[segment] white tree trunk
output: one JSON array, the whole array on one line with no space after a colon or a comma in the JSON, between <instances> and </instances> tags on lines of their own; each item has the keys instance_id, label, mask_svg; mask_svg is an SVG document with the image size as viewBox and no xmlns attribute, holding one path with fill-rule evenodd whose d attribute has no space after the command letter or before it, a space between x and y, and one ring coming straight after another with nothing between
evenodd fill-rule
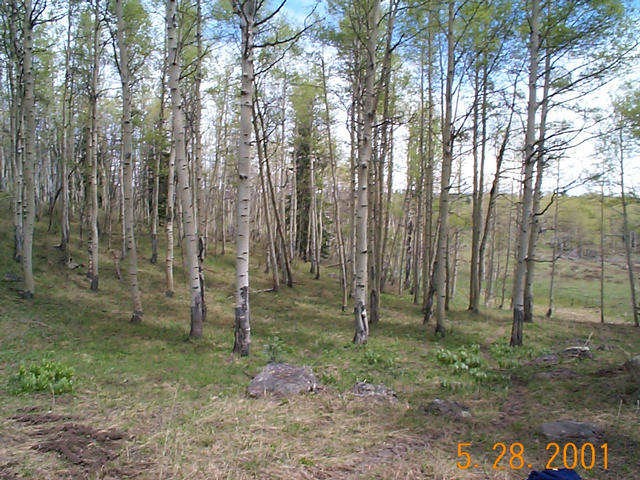
<instances>
[{"instance_id":1,"label":"white tree trunk","mask_svg":"<svg viewBox=\"0 0 640 480\"><path fill-rule=\"evenodd\" d=\"M376 48L378 37L378 27L380 12L380 0L372 0L371 6L367 16L366 63L365 67L364 104L362 135L362 140L358 154L357 174L358 182L356 217L356 242L355 271L356 276L355 287L355 333L353 342L357 344L367 343L369 328L366 307L367 286L368 274L367 228L368 210L368 189L369 165L372 155L372 133L375 122L376 106L375 78L376 68Z\"/></svg>"},{"instance_id":2,"label":"white tree trunk","mask_svg":"<svg viewBox=\"0 0 640 480\"><path fill-rule=\"evenodd\" d=\"M133 305L133 312L130 321L134 323L140 323L143 317L141 298L137 276L137 252L135 239L134 218L133 175L134 166L132 140L131 95L128 45L125 39L125 22L123 12L122 0L115 0L115 5L117 20L117 41L119 52L119 68L121 80L123 97L122 116L122 146L121 150L123 165L123 188L125 209L124 209L127 252L129 263L129 275Z\"/></svg>"},{"instance_id":3,"label":"white tree trunk","mask_svg":"<svg viewBox=\"0 0 640 480\"><path fill-rule=\"evenodd\" d=\"M185 142L184 114L179 80L181 72L178 33L178 21L176 9L176 0L167 0L167 29L169 64L169 85L171 93L173 134L178 182L178 193L182 210L182 221L184 232L185 265L188 279L190 303L190 314L191 324L190 337L199 338L203 336L203 316L198 257L198 242L194 211L193 198L190 187L188 166L186 157Z\"/></svg>"},{"instance_id":4,"label":"white tree trunk","mask_svg":"<svg viewBox=\"0 0 640 480\"><path fill-rule=\"evenodd\" d=\"M35 216L35 177L34 173L35 159L35 116L34 93L34 79L32 67L33 48L32 13L32 0L26 0L23 35L24 47L23 62L24 100L23 98L25 151L24 164L24 222L23 226L24 244L23 258L24 288L24 298L32 299L35 291L32 261L33 235Z\"/></svg>"},{"instance_id":5,"label":"white tree trunk","mask_svg":"<svg viewBox=\"0 0 640 480\"><path fill-rule=\"evenodd\" d=\"M89 234L88 247L89 261L88 276L91 281L91 291L97 291L99 287L99 271L98 267L99 259L98 216L98 194L97 175L98 171L97 150L97 110L99 63L100 35L101 26L99 6L99 0L95 0L94 9L94 21L92 63L92 74L89 92L89 106L90 126L87 141L87 157L89 168Z\"/></svg>"},{"instance_id":6,"label":"white tree trunk","mask_svg":"<svg viewBox=\"0 0 640 480\"><path fill-rule=\"evenodd\" d=\"M253 57L253 37L256 9L256 0L246 0L242 1L234 1L234 11L240 18L242 40L241 45L241 70L240 115L238 161L237 210L236 246L237 250L236 263L235 325L235 339L233 352L245 356L249 355L251 342L250 333L249 282L250 201L251 195L251 187L250 174L251 164L253 80L254 76Z\"/></svg>"},{"instance_id":7,"label":"white tree trunk","mask_svg":"<svg viewBox=\"0 0 640 480\"><path fill-rule=\"evenodd\" d=\"M454 1L450 0L448 10L448 31L447 35L448 53L445 99L445 115L442 134L443 142L443 153L439 207L439 219L435 274L436 306L436 333L444 335L446 331L445 325L446 315L445 308L447 292L446 285L447 240L449 232L449 194L452 163L453 147L452 118L452 90L454 71L454 46L453 31L455 14Z\"/></svg>"},{"instance_id":8,"label":"white tree trunk","mask_svg":"<svg viewBox=\"0 0 640 480\"><path fill-rule=\"evenodd\" d=\"M517 258L514 274L512 300L513 320L510 344L514 346L520 346L523 342L524 303L524 297L527 268L526 260L528 251L533 205L533 171L535 160L535 125L537 105L536 94L536 83L538 75L539 29L539 0L532 0L531 5L530 32L530 43L529 96L527 114L527 121L525 141L523 190Z\"/></svg>"}]
</instances>

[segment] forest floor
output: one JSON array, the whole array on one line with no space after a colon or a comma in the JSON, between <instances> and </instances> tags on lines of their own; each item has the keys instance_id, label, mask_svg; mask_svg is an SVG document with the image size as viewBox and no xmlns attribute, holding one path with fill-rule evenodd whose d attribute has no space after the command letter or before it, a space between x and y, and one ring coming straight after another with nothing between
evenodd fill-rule
<instances>
[{"instance_id":1,"label":"forest floor","mask_svg":"<svg viewBox=\"0 0 640 480\"><path fill-rule=\"evenodd\" d=\"M203 340L188 341L188 306L183 271L177 268L175 297L164 297L164 262L149 264L148 244L143 239L139 265L144 307L143 324L130 325L130 296L126 279L118 282L112 262L106 254L101 257L99 292L90 292L84 268L68 269L56 247L58 235L47 233L45 220L37 224L35 248L36 296L31 302L19 298L21 283L2 279L7 273L21 275L20 266L12 261L11 220L4 201L0 200L0 479L128 478L151 479L281 478L286 479L397 478L458 479L526 479L529 470L563 466L564 441L556 458L539 429L543 422L564 419L594 422L605 432L592 441L595 453L594 468L576 468L584 479L640 479L640 400L626 372L619 368L630 356L640 353L640 331L627 323L599 324L593 311L563 299L553 320L539 316L525 327L525 347L513 350L505 347L511 327L508 310L486 309L476 316L465 311L462 298L449 314L448 335L443 339L435 338L432 326L423 326L420 308L411 304L409 296L382 295L382 322L373 326L367 346L354 347L352 314L341 312L336 270L323 270L317 282L308 273L308 266L299 262L295 271L296 288L251 295L252 353L247 359L232 356L233 328L234 257L230 244L227 254L207 257L208 316ZM248 398L246 385L272 359L311 366L320 384L316 392L285 400ZM72 394L8 394L7 381L23 365L45 358L73 367L76 379ZM397 403L367 401L346 393L355 382L383 383L397 392ZM424 411L434 398L455 400L469 406L473 418L458 421ZM552 366L531 360L567 347L590 344L594 359L567 358ZM252 292L270 287L258 256L251 269ZM477 366L470 371L445 362L464 350ZM517 441L524 447L524 467L507 451ZM74 259L83 263L86 255L76 236L72 243ZM541 378L540 371L572 371L566 378ZM472 467L463 470L456 465L467 460L457 449L470 453ZM572 447L567 447L566 463L573 463ZM499 442L505 444L507 452L501 459ZM607 446L607 469L604 465L604 442ZM576 291L584 279L576 277ZM592 461L587 447L586 465Z\"/></svg>"}]
</instances>

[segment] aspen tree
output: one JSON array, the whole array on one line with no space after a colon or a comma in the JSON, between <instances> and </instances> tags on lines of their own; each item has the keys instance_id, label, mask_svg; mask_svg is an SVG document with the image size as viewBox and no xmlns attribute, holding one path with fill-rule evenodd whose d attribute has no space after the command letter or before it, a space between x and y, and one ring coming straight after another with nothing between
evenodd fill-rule
<instances>
[{"instance_id":1,"label":"aspen tree","mask_svg":"<svg viewBox=\"0 0 640 480\"><path fill-rule=\"evenodd\" d=\"M251 185L250 175L252 132L252 113L254 69L253 63L254 47L253 38L255 25L256 7L256 0L236 0L233 4L235 14L240 17L241 35L241 70L240 111L240 136L238 154L237 216L236 237L236 282L235 305L235 339L233 352L245 356L249 355L251 342L249 295L249 269L250 213Z\"/></svg>"},{"instance_id":2,"label":"aspen tree","mask_svg":"<svg viewBox=\"0 0 640 480\"><path fill-rule=\"evenodd\" d=\"M177 0L167 0L167 23L169 88L171 93L172 119L172 126L178 182L178 192L182 213L182 223L184 231L184 240L185 260L189 289L191 327L189 337L200 338L203 334L203 310L199 271L197 233L194 212L193 198L189 181L189 175L185 147L184 113L182 103L182 95L179 81L181 72L178 32Z\"/></svg>"},{"instance_id":3,"label":"aspen tree","mask_svg":"<svg viewBox=\"0 0 640 480\"><path fill-rule=\"evenodd\" d=\"M32 66L33 52L33 33L32 4L31 0L25 0L25 9L23 23L23 40L24 44L23 63L24 98L23 98L25 154L24 159L24 221L23 230L24 240L23 263L24 285L24 297L28 299L33 298L35 291L32 260L33 236L35 217L35 117L34 78Z\"/></svg>"},{"instance_id":4,"label":"aspen tree","mask_svg":"<svg viewBox=\"0 0 640 480\"><path fill-rule=\"evenodd\" d=\"M353 342L357 344L367 343L369 328L366 306L368 268L367 233L368 203L368 187L369 163L372 157L372 135L375 122L376 106L375 80L376 66L376 48L378 36L380 7L380 0L373 0L368 6L365 57L364 101L362 137L358 154L357 169L358 187L356 217L356 258L355 306L354 310L355 320L355 333Z\"/></svg>"},{"instance_id":5,"label":"aspen tree","mask_svg":"<svg viewBox=\"0 0 640 480\"><path fill-rule=\"evenodd\" d=\"M130 323L141 323L143 315L141 297L138 283L137 270L137 253L135 237L135 228L133 188L133 175L134 165L132 141L132 110L131 78L129 64L129 46L125 34L126 27L122 4L124 0L115 0L115 8L117 20L117 33L116 37L119 54L118 64L122 87L122 141L121 152L123 165L124 221L125 225L128 262L128 273L130 281L133 304L133 311Z\"/></svg>"}]
</instances>

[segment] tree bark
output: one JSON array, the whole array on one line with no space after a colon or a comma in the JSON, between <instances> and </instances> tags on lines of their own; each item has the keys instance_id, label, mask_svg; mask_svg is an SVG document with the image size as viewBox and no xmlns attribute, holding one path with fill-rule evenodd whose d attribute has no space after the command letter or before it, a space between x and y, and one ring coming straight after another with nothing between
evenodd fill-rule
<instances>
[{"instance_id":1,"label":"tree bark","mask_svg":"<svg viewBox=\"0 0 640 480\"><path fill-rule=\"evenodd\" d=\"M35 293L35 284L33 274L33 257L32 253L33 245L33 236L35 217L35 142L35 114L34 77L32 68L33 50L33 37L32 4L31 0L25 0L25 8L23 24L23 40L24 44L23 63L24 96L23 100L24 122L24 142L25 146L24 167L24 221L23 228L24 242L23 263L24 285L24 297L31 300Z\"/></svg>"},{"instance_id":2,"label":"tree bark","mask_svg":"<svg viewBox=\"0 0 640 480\"><path fill-rule=\"evenodd\" d=\"M521 210L517 262L514 274L512 299L513 319L510 346L520 346L523 342L524 300L527 265L526 261L532 220L533 196L532 182L535 159L535 126L537 105L536 94L536 83L538 76L539 28L539 0L531 0L530 39L529 54L530 58L529 79L529 97L528 101L524 156L523 193Z\"/></svg>"},{"instance_id":3,"label":"tree bark","mask_svg":"<svg viewBox=\"0 0 640 480\"><path fill-rule=\"evenodd\" d=\"M97 176L98 170L97 145L97 111L99 64L100 34L101 29L100 8L100 0L94 0L94 21L91 78L89 92L89 109L90 125L88 134L86 151L89 168L89 235L88 246L89 262L88 276L91 281L91 291L97 291L99 287L99 267L98 208L98 180Z\"/></svg>"},{"instance_id":4,"label":"tree bark","mask_svg":"<svg viewBox=\"0 0 640 480\"><path fill-rule=\"evenodd\" d=\"M548 318L552 318L553 312L554 289L555 283L557 258L558 236L559 196L554 207L554 229L552 253L552 264L549 294L549 303L546 315ZM604 215L603 205L604 195L604 178L601 187L601 229L600 233L601 247L601 290L600 294L601 312L601 322L604 323L604 249L603 215ZM560 167L560 159L557 160L556 183L556 195L559 195Z\"/></svg>"},{"instance_id":5,"label":"tree bark","mask_svg":"<svg viewBox=\"0 0 640 480\"><path fill-rule=\"evenodd\" d=\"M174 229L175 195L175 145L172 140L168 160L167 193L166 212L166 216L165 220L166 224L167 244L166 265L166 287L165 296L172 297L174 293L174 278L173 274L174 256Z\"/></svg>"},{"instance_id":6,"label":"tree bark","mask_svg":"<svg viewBox=\"0 0 640 480\"><path fill-rule=\"evenodd\" d=\"M240 137L238 153L237 215L236 242L237 253L236 260L235 328L235 339L233 352L242 356L249 356L251 343L250 332L249 281L250 200L251 194L250 174L252 131L251 121L252 117L253 85L254 76L253 57L253 37L255 25L256 5L256 0L235 0L233 4L235 12L240 17L241 37L241 63L240 122L239 129Z\"/></svg>"},{"instance_id":7,"label":"tree bark","mask_svg":"<svg viewBox=\"0 0 640 480\"><path fill-rule=\"evenodd\" d=\"M321 66L324 104L325 110L325 122L327 130L327 136L332 183L332 191L334 210L335 224L341 273L342 301L342 311L346 311L348 299L348 284L346 258L344 242L342 232L342 226L340 212L338 189L338 185L336 175L336 161L333 149L333 145L330 112L328 99L325 64L324 57L321 57Z\"/></svg>"},{"instance_id":8,"label":"tree bark","mask_svg":"<svg viewBox=\"0 0 640 480\"><path fill-rule=\"evenodd\" d=\"M545 158L546 154L545 147L546 126L548 106L548 95L550 87L551 76L550 55L547 49L545 57L545 65L543 95L541 103L541 112L539 130L539 135L536 156L536 180L533 194L532 217L532 221L527 256L527 271L525 287L524 321L529 323L533 321L533 284L535 275L536 261L536 249L539 230L540 207L542 183L546 163Z\"/></svg>"},{"instance_id":9,"label":"tree bark","mask_svg":"<svg viewBox=\"0 0 640 480\"><path fill-rule=\"evenodd\" d=\"M271 269L273 285L273 290L278 291L280 286L279 279L278 263L276 255L275 244L275 239L272 228L267 197L267 189L265 184L263 163L268 155L266 150L267 142L266 138L260 138L258 126L258 117L256 114L254 104L253 117L253 125L256 141L256 145L258 156L259 173L261 189L261 194L265 216L264 214L267 231L268 243L268 253L271 260Z\"/></svg>"},{"instance_id":10,"label":"tree bark","mask_svg":"<svg viewBox=\"0 0 640 480\"><path fill-rule=\"evenodd\" d=\"M133 186L133 174L134 166L132 140L132 110L131 79L129 65L129 52L125 34L126 26L123 11L122 0L115 0L115 7L117 19L117 41L119 52L119 69L122 87L122 154L124 181L123 185L125 209L125 225L128 260L128 268L133 304L133 311L130 321L134 323L141 323L143 315L142 304L137 275L137 252L135 238L135 228Z\"/></svg>"},{"instance_id":11,"label":"tree bark","mask_svg":"<svg viewBox=\"0 0 640 480\"><path fill-rule=\"evenodd\" d=\"M368 208L368 187L369 165L372 155L372 135L375 122L376 106L375 80L376 66L376 48L378 36L378 27L380 11L380 0L372 0L367 16L366 60L365 64L364 105L362 133L362 139L358 154L358 188L356 217L356 282L354 315L355 319L355 333L353 343L362 344L367 342L369 331L369 324L367 316L366 305L368 271L367 230Z\"/></svg>"},{"instance_id":12,"label":"tree bark","mask_svg":"<svg viewBox=\"0 0 640 480\"><path fill-rule=\"evenodd\" d=\"M68 245L69 241L69 187L68 172L69 158L73 158L73 138L71 134L72 112L72 104L71 79L72 73L70 67L71 49L72 3L69 1L68 10L68 14L67 37L65 49L65 76L63 88L62 105L62 131L60 165L61 191L61 236L59 249L63 252L65 263L68 263L70 258Z\"/></svg>"},{"instance_id":13,"label":"tree bark","mask_svg":"<svg viewBox=\"0 0 640 480\"><path fill-rule=\"evenodd\" d=\"M190 337L199 338L203 336L203 309L199 269L197 227L195 222L194 213L193 197L191 192L185 146L184 114L179 80L181 75L179 41L178 36L178 19L176 9L176 0L167 0L167 29L169 64L169 85L171 93L172 111L172 123L180 202L182 209L182 222L185 236L184 241L186 260L186 268L188 280L190 301L190 318L191 322Z\"/></svg>"},{"instance_id":14,"label":"tree bark","mask_svg":"<svg viewBox=\"0 0 640 480\"><path fill-rule=\"evenodd\" d=\"M436 334L444 336L446 332L445 322L446 318L445 308L446 296L446 274L447 240L449 233L449 191L451 187L450 181L452 164L454 136L452 130L452 124L454 61L454 30L455 8L454 1L450 0L448 7L447 40L447 67L445 99L445 114L442 133L443 145L443 153L439 209L439 227L437 248L436 271Z\"/></svg>"},{"instance_id":15,"label":"tree bark","mask_svg":"<svg viewBox=\"0 0 640 480\"><path fill-rule=\"evenodd\" d=\"M631 237L628 218L626 195L624 183L624 148L622 132L622 127L619 130L619 150L620 180L621 198L623 218L623 231L625 251L631 297L632 314L634 319L634 325L640 328L639 310L636 298L635 280L634 263L632 258Z\"/></svg>"}]
</instances>

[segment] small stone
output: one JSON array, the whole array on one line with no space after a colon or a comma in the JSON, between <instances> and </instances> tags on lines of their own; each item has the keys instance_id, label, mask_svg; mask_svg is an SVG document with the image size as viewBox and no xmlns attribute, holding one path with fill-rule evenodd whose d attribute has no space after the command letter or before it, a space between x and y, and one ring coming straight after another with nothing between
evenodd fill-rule
<instances>
[{"instance_id":1,"label":"small stone","mask_svg":"<svg viewBox=\"0 0 640 480\"><path fill-rule=\"evenodd\" d=\"M429 405L423 408L428 413L447 416L456 420L467 420L473 418L469 408L465 405L455 401L438 399L434 399Z\"/></svg>"},{"instance_id":2,"label":"small stone","mask_svg":"<svg viewBox=\"0 0 640 480\"><path fill-rule=\"evenodd\" d=\"M349 394L360 397L367 397L376 400L381 400L388 401L393 403L397 402L397 397L396 392L381 384L372 384L365 382L358 382L349 390Z\"/></svg>"},{"instance_id":3,"label":"small stone","mask_svg":"<svg viewBox=\"0 0 640 480\"><path fill-rule=\"evenodd\" d=\"M294 366L284 363L269 363L250 383L248 387L248 394L252 397L260 397L264 396L268 393L280 397L287 397L316 390L316 379L310 367L306 366L302 367Z\"/></svg>"},{"instance_id":4,"label":"small stone","mask_svg":"<svg viewBox=\"0 0 640 480\"><path fill-rule=\"evenodd\" d=\"M568 379L575 378L579 376L576 372L570 369L566 368L559 368L551 370L536 373L533 377L537 379L550 380Z\"/></svg>"},{"instance_id":5,"label":"small stone","mask_svg":"<svg viewBox=\"0 0 640 480\"><path fill-rule=\"evenodd\" d=\"M602 343L604 344L599 345L596 349L600 351L611 351L615 349L616 347L615 345L606 343Z\"/></svg>"},{"instance_id":6,"label":"small stone","mask_svg":"<svg viewBox=\"0 0 640 480\"><path fill-rule=\"evenodd\" d=\"M550 422L542 424L540 428L543 435L550 439L561 440L570 438L583 439L594 439L598 437L603 433L601 428L594 424L588 423L578 422L570 420L559 420L561 421Z\"/></svg>"},{"instance_id":7,"label":"small stone","mask_svg":"<svg viewBox=\"0 0 640 480\"><path fill-rule=\"evenodd\" d=\"M636 355L627 361L624 366L626 370L630 373L633 380L638 384L640 384L640 355Z\"/></svg>"}]
</instances>

